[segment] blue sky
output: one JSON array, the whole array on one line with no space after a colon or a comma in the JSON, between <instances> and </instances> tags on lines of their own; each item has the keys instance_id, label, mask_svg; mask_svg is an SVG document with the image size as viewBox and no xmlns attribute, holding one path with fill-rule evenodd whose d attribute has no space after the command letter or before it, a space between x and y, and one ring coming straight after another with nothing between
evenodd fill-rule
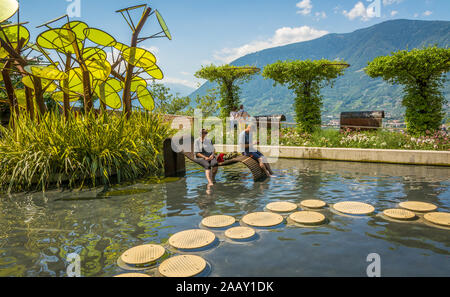
<instances>
[{"instance_id":1,"label":"blue sky","mask_svg":"<svg viewBox=\"0 0 450 297\"><path fill-rule=\"evenodd\" d=\"M114 12L119 9L139 4L147 4L151 7L159 10L165 19L173 36L173 40L163 39L153 39L143 42L140 46L151 49L158 59L158 64L163 70L166 77L164 82L182 84L193 88L202 82L192 75L204 64L224 64L246 54L266 48L313 39L328 33L345 33L388 20L397 19L450 20L450 1L446 0L272 0L157 0L153 1L137 0L71 0L81 2L81 17L72 20L82 20L91 26L106 30L114 35L118 41L129 44L131 34L128 26L119 14ZM30 21L28 26L34 38L43 30L34 28L47 21L65 14L68 6L74 3L67 0L20 0L21 10L21 21ZM152 18L144 28L143 33L153 34L159 29L155 18ZM372 4L377 9L368 7Z\"/></svg>"}]
</instances>

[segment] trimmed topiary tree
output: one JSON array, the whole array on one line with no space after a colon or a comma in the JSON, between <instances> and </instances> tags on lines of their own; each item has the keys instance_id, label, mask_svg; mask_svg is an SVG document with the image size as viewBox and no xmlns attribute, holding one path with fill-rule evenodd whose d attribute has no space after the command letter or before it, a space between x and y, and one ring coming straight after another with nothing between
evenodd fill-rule
<instances>
[{"instance_id":1,"label":"trimmed topiary tree","mask_svg":"<svg viewBox=\"0 0 450 297\"><path fill-rule=\"evenodd\" d=\"M399 84L403 85L405 94L402 103L406 108L405 120L407 125L408 133L416 135L424 135L428 129L430 131L437 130L442 123L444 115L443 107L446 100L440 90L446 80L446 74L450 69L450 49L434 46L421 49L414 49L410 51L404 50L393 53L389 56L385 56L379 57L370 62L365 70L368 75L373 78L379 77L391 84Z\"/></svg>"},{"instance_id":2,"label":"trimmed topiary tree","mask_svg":"<svg viewBox=\"0 0 450 297\"><path fill-rule=\"evenodd\" d=\"M221 110L220 116L224 118L228 117L233 108L238 108L240 103L239 96L240 88L238 84L250 80L251 76L257 74L260 70L259 68L250 66L243 66L241 67L229 65L217 66L212 65L208 66L205 66L194 74L196 77L205 79L219 84L221 99L219 103Z\"/></svg>"},{"instance_id":3,"label":"trimmed topiary tree","mask_svg":"<svg viewBox=\"0 0 450 297\"><path fill-rule=\"evenodd\" d=\"M333 80L344 74L344 68L350 66L344 62L335 62L324 59L313 61L309 60L279 61L273 64L266 66L262 74L265 78L274 80L275 84L287 85L289 89L293 90L296 95L294 106L296 114L296 120L301 131L310 133L317 127L321 126L321 108L323 104L320 89L328 85L333 85Z\"/></svg>"}]
</instances>

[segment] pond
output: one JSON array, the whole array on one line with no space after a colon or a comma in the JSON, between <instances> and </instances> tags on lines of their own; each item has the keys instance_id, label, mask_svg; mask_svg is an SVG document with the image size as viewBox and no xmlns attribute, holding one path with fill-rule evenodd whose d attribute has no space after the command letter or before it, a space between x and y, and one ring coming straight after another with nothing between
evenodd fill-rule
<instances>
[{"instance_id":1,"label":"pond","mask_svg":"<svg viewBox=\"0 0 450 297\"><path fill-rule=\"evenodd\" d=\"M366 276L367 256L372 253L380 254L382 276L450 276L450 231L418 222L404 223L388 221L379 215L384 209L396 207L399 202L410 200L430 202L438 206L440 211L450 212L450 168L301 160L280 160L273 166L278 177L259 183L254 183L247 168L240 165L220 169L218 184L208 191L204 174L195 164L189 164L186 178L158 181L154 179L145 179L135 183L118 185L108 189L101 188L79 191L54 191L0 197L0 276L66 276L68 254L75 253L81 255L81 276L112 276L125 272L117 263L119 256L128 248L147 243L167 244L168 238L176 232L199 227L203 217L225 213L239 219L249 212L262 211L268 203L276 201L291 201L297 203L305 199L320 199L330 204L342 201L358 201L372 204L376 209L376 214L360 217L342 216L327 208L320 211L329 219L327 224L315 227L303 227L287 224L269 229L257 229L258 236L255 240L237 243L225 240L222 231L215 232L220 239L219 243L208 249L193 253L204 257L210 266L207 276L255 276ZM170 249L166 257L180 253ZM144 272L155 274L155 268Z\"/></svg>"}]
</instances>

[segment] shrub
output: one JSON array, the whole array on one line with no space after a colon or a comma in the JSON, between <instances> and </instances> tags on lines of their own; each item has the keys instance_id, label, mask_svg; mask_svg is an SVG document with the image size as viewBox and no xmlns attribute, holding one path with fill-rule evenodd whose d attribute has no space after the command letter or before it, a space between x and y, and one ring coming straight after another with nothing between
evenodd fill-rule
<instances>
[{"instance_id":1,"label":"shrub","mask_svg":"<svg viewBox=\"0 0 450 297\"><path fill-rule=\"evenodd\" d=\"M71 188L85 184L95 185L100 184L108 184L111 177L116 176L118 181L135 179L144 175L160 175L162 166L162 145L164 140L171 135L171 130L168 125L163 123L161 117L156 114L134 113L129 120L114 114L106 114L100 115L90 114L76 118L72 115L66 120L63 115L51 111L41 118L39 123L30 119L27 115L20 115L15 127L0 127L0 190L15 191L44 190L53 185L59 186L65 182Z\"/></svg>"}]
</instances>

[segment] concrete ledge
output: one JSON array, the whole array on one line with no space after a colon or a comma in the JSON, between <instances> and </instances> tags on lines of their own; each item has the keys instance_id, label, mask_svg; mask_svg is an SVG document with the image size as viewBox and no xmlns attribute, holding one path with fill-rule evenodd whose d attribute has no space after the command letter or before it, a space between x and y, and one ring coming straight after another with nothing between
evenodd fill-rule
<instances>
[{"instance_id":1,"label":"concrete ledge","mask_svg":"<svg viewBox=\"0 0 450 297\"><path fill-rule=\"evenodd\" d=\"M365 162L372 163L383 163L402 164L421 165L450 166L450 151L432 151L410 150L395 150L373 149L337 148L294 147L268 146L261 146L257 148L268 157L273 157L293 159L333 160L338 161ZM217 151L224 152L232 152L238 150L237 146L231 145L216 145Z\"/></svg>"}]
</instances>

